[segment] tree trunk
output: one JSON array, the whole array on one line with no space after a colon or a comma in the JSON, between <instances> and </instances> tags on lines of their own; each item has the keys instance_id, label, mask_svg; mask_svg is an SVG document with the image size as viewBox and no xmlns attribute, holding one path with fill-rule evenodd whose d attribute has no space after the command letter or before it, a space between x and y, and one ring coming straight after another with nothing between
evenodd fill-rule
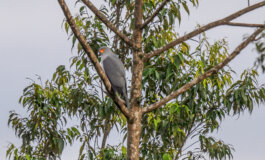
<instances>
[{"instance_id":1,"label":"tree trunk","mask_svg":"<svg viewBox=\"0 0 265 160\"><path fill-rule=\"evenodd\" d=\"M132 120L128 120L128 124L127 141L127 160L139 160L139 146L141 131L141 124L142 114L139 107L134 107L135 110L131 113L133 113L133 118Z\"/></svg>"},{"instance_id":2,"label":"tree trunk","mask_svg":"<svg viewBox=\"0 0 265 160\"><path fill-rule=\"evenodd\" d=\"M142 49L141 44L142 46L142 28L141 30L143 16L142 13L143 4L143 0L136 0L135 3L134 13L135 21L135 27L133 35L134 44L135 43L137 48L134 48L133 53L133 63L132 74L131 97L130 101L131 107L130 112L131 116L128 120L127 143L127 160L139 160L139 148L141 131L141 127L142 111L140 106L141 102L141 98L142 78L142 74L144 66Z\"/></svg>"}]
</instances>

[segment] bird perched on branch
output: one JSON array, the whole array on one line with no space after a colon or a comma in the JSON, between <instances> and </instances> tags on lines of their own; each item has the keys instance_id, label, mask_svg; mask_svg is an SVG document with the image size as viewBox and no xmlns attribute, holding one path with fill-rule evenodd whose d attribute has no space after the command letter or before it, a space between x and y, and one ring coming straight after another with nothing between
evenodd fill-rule
<instances>
[{"instance_id":1,"label":"bird perched on branch","mask_svg":"<svg viewBox=\"0 0 265 160\"><path fill-rule=\"evenodd\" d=\"M111 87L114 93L114 94L118 94L125 101L127 108L129 108L129 104L127 91L127 87L125 75L125 69L123 64L119 58L112 52L110 48L104 46L99 49L99 52L101 56L101 60L103 67L104 70L111 84Z\"/></svg>"}]
</instances>

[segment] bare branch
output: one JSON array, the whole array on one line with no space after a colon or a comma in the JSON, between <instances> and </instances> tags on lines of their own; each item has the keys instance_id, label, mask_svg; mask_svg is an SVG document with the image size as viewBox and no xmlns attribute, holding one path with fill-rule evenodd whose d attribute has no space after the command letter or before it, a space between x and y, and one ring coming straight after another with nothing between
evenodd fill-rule
<instances>
[{"instance_id":1,"label":"bare branch","mask_svg":"<svg viewBox=\"0 0 265 160\"><path fill-rule=\"evenodd\" d=\"M131 39L130 39L116 28L114 24L109 21L93 4L90 0L82 0L83 3L86 4L86 5L100 20L109 28L115 33L123 40L129 45L136 49L137 49L136 46Z\"/></svg>"},{"instance_id":2,"label":"bare branch","mask_svg":"<svg viewBox=\"0 0 265 160\"><path fill-rule=\"evenodd\" d=\"M81 33L79 29L75 23L73 19L69 9L64 0L58 0L59 3L63 11L68 23L70 26L74 34L77 38L82 46L84 50L90 59L94 66L97 72L104 84L108 92L111 93L112 93L111 89L111 85L105 73L101 67L99 62L95 54L89 44L87 43L85 38ZM111 96L111 97L118 106L123 114L128 118L130 117L129 111L128 110L123 103L121 99L119 99L116 95L112 94L110 94Z\"/></svg>"},{"instance_id":3,"label":"bare branch","mask_svg":"<svg viewBox=\"0 0 265 160\"><path fill-rule=\"evenodd\" d=\"M119 28L120 16L122 11L121 4L122 3L118 2L116 4L116 13L115 26L118 30ZM117 34L114 36L113 47L115 52L117 52L118 43L119 37Z\"/></svg>"},{"instance_id":4,"label":"bare branch","mask_svg":"<svg viewBox=\"0 0 265 160\"><path fill-rule=\"evenodd\" d=\"M265 24L253 24L243 23L231 22L227 22L226 25L234 26L247 27L265 27Z\"/></svg>"},{"instance_id":5,"label":"bare branch","mask_svg":"<svg viewBox=\"0 0 265 160\"><path fill-rule=\"evenodd\" d=\"M215 21L197 29L173 41L158 49L152 52L147 54L145 57L145 61L146 61L151 58L160 54L165 51L166 51L183 42L203 32L213 28L221 25L225 25L232 20L255 9L259 8L265 5L265 1L263 1L261 2L245 8L226 17L222 19Z\"/></svg>"},{"instance_id":6,"label":"bare branch","mask_svg":"<svg viewBox=\"0 0 265 160\"><path fill-rule=\"evenodd\" d=\"M141 29L145 28L157 15L164 7L167 3L168 2L171 0L164 0L160 6L154 11L153 15L152 15L142 24Z\"/></svg>"},{"instance_id":7,"label":"bare branch","mask_svg":"<svg viewBox=\"0 0 265 160\"><path fill-rule=\"evenodd\" d=\"M142 112L145 113L150 112L160 107L184 92L185 92L191 88L193 86L205 79L216 73L226 65L239 54L241 50L245 48L251 41L255 40L255 37L264 30L264 28L260 28L254 32L251 36L240 44L227 58L217 65L203 74L198 77L194 79L190 82L180 88L176 91L167 96L161 100L149 106L142 109Z\"/></svg>"},{"instance_id":8,"label":"bare branch","mask_svg":"<svg viewBox=\"0 0 265 160\"><path fill-rule=\"evenodd\" d=\"M192 122L190 126L187 130L187 133L183 141L182 142L181 146L180 146L175 158L176 160L179 159L179 158L183 151L183 148L187 140L191 134L191 131L194 125L196 118L197 115L195 114L192 120Z\"/></svg>"},{"instance_id":9,"label":"bare branch","mask_svg":"<svg viewBox=\"0 0 265 160\"><path fill-rule=\"evenodd\" d=\"M110 117L107 117L104 123L103 129L104 127L103 133L103 137L102 141L101 150L105 148L108 135L109 135L111 128L110 123L109 125L110 121Z\"/></svg>"}]
</instances>

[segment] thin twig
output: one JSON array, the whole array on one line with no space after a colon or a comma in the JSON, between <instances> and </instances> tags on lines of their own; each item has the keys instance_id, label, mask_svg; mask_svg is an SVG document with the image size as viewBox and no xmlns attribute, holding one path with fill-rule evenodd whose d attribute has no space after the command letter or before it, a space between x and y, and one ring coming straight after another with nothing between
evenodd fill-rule
<instances>
[{"instance_id":1,"label":"thin twig","mask_svg":"<svg viewBox=\"0 0 265 160\"><path fill-rule=\"evenodd\" d=\"M180 158L179 157L182 153L182 149L184 146L187 140L191 134L191 131L195 122L197 116L195 115L197 114L195 114L192 120L191 126L189 128L185 137L185 138L182 143L175 158L176 159Z\"/></svg>"},{"instance_id":2,"label":"thin twig","mask_svg":"<svg viewBox=\"0 0 265 160\"><path fill-rule=\"evenodd\" d=\"M122 11L121 4L120 2L117 2L116 7L116 13L115 26L118 30L119 29L119 25L121 12ZM120 37L116 34L115 33L113 44L114 51L117 53L118 45L118 39L119 41L118 37Z\"/></svg>"},{"instance_id":3,"label":"thin twig","mask_svg":"<svg viewBox=\"0 0 265 160\"><path fill-rule=\"evenodd\" d=\"M164 7L170 0L164 0L161 5L157 8L151 16L142 24L141 29L145 28L157 15Z\"/></svg>"},{"instance_id":4,"label":"thin twig","mask_svg":"<svg viewBox=\"0 0 265 160\"><path fill-rule=\"evenodd\" d=\"M108 135L109 135L111 128L109 125L110 121L110 117L107 117L104 123L104 128L103 126L104 130L103 133L103 137L102 141L101 150L105 148Z\"/></svg>"}]
</instances>

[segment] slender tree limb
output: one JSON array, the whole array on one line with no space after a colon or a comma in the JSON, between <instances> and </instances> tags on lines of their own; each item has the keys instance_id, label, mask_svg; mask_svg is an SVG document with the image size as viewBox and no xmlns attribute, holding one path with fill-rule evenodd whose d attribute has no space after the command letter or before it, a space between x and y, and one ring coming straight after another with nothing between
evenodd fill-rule
<instances>
[{"instance_id":1,"label":"slender tree limb","mask_svg":"<svg viewBox=\"0 0 265 160\"><path fill-rule=\"evenodd\" d=\"M202 81L207 78L216 73L226 65L239 54L241 50L245 48L251 41L255 40L256 36L264 30L264 28L260 28L254 32L251 36L240 44L227 58L217 65L203 74L198 77L194 79L190 82L180 88L176 91L167 96L161 100L149 106L142 109L142 112L145 113L150 112L160 107L184 92L185 92L198 83Z\"/></svg>"},{"instance_id":2,"label":"slender tree limb","mask_svg":"<svg viewBox=\"0 0 265 160\"><path fill-rule=\"evenodd\" d=\"M265 27L265 24L253 24L243 23L231 22L227 22L226 25L232 26L247 27Z\"/></svg>"},{"instance_id":3,"label":"slender tree limb","mask_svg":"<svg viewBox=\"0 0 265 160\"><path fill-rule=\"evenodd\" d=\"M151 16L142 24L141 29L145 28L157 15L164 7L170 0L164 0L161 5L157 8Z\"/></svg>"},{"instance_id":4,"label":"slender tree limb","mask_svg":"<svg viewBox=\"0 0 265 160\"><path fill-rule=\"evenodd\" d=\"M182 154L183 150L182 150L187 140L191 134L191 131L195 122L196 118L197 115L195 114L192 120L191 126L188 128L187 133L183 141L182 142L181 146L180 146L175 158L175 160L179 159L180 155Z\"/></svg>"},{"instance_id":5,"label":"slender tree limb","mask_svg":"<svg viewBox=\"0 0 265 160\"><path fill-rule=\"evenodd\" d=\"M104 123L103 137L101 146L101 150L105 148L108 135L109 135L111 128L110 123L109 125L110 121L110 117L107 117Z\"/></svg>"},{"instance_id":6,"label":"slender tree limb","mask_svg":"<svg viewBox=\"0 0 265 160\"><path fill-rule=\"evenodd\" d=\"M183 42L203 32L218 26L222 25L226 25L232 20L239 17L240 16L265 5L265 1L261 1L263 2L260 2L251 6L245 8L230 15L222 19L215 21L197 29L173 41L158 49L152 52L147 54L145 57L145 61L146 61L151 58L160 54L165 51L166 51Z\"/></svg>"},{"instance_id":7,"label":"slender tree limb","mask_svg":"<svg viewBox=\"0 0 265 160\"><path fill-rule=\"evenodd\" d=\"M135 49L137 49L136 46L131 39L130 39L116 28L114 24L109 21L93 4L90 0L82 0L82 1L96 16L110 29L123 40L129 45L133 47Z\"/></svg>"},{"instance_id":8,"label":"slender tree limb","mask_svg":"<svg viewBox=\"0 0 265 160\"><path fill-rule=\"evenodd\" d=\"M77 38L82 46L84 50L90 59L94 66L97 72L104 84L108 92L112 94L110 94L111 97L117 105L123 114L128 118L130 117L129 111L128 110L122 101L122 100L112 93L111 89L111 85L105 73L100 65L100 64L95 54L89 44L87 43L85 38L81 33L79 29L75 23L73 19L69 9L64 0L58 0L59 3L67 20L67 21L71 28L74 34Z\"/></svg>"},{"instance_id":9,"label":"slender tree limb","mask_svg":"<svg viewBox=\"0 0 265 160\"><path fill-rule=\"evenodd\" d=\"M116 13L115 26L118 30L119 29L119 25L121 12L122 11L121 4L120 2L117 2L116 7ZM118 42L119 38L117 37L120 37L116 34L115 34L113 43L113 47L116 53L117 53L118 46Z\"/></svg>"}]
</instances>

